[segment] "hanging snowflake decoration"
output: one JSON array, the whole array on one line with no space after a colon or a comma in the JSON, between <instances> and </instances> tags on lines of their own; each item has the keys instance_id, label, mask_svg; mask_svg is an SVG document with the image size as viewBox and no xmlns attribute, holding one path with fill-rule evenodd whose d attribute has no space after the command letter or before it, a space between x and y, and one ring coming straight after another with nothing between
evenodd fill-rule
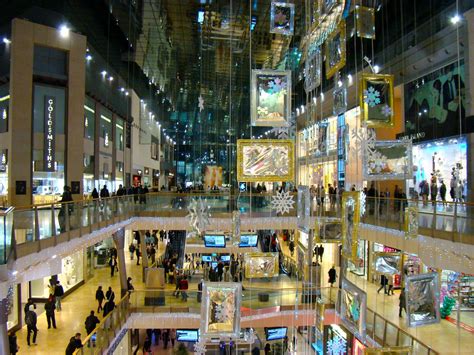
<instances>
[{"instance_id":1,"label":"hanging snowflake decoration","mask_svg":"<svg viewBox=\"0 0 474 355\"><path fill-rule=\"evenodd\" d=\"M199 112L202 112L204 109L204 99L201 94L198 99L198 104Z\"/></svg>"},{"instance_id":2,"label":"hanging snowflake decoration","mask_svg":"<svg viewBox=\"0 0 474 355\"><path fill-rule=\"evenodd\" d=\"M227 322L229 317L228 316L227 312L223 305L216 305L214 310L214 314L217 321L217 322L221 323L225 323Z\"/></svg>"},{"instance_id":3,"label":"hanging snowflake decoration","mask_svg":"<svg viewBox=\"0 0 474 355\"><path fill-rule=\"evenodd\" d=\"M253 328L250 328L248 332L246 332L245 337L247 342L251 344L253 344L257 339L255 332Z\"/></svg>"},{"instance_id":4,"label":"hanging snowflake decoration","mask_svg":"<svg viewBox=\"0 0 474 355\"><path fill-rule=\"evenodd\" d=\"M296 125L295 116L291 116L288 122L288 127L276 127L272 128L269 132L269 134L278 139L291 139L295 137L296 127Z\"/></svg>"},{"instance_id":5,"label":"hanging snowflake decoration","mask_svg":"<svg viewBox=\"0 0 474 355\"><path fill-rule=\"evenodd\" d=\"M372 108L381 103L380 96L380 92L377 90L372 86L371 86L367 88L369 89L364 90L364 102L369 105L368 106Z\"/></svg>"},{"instance_id":6,"label":"hanging snowflake decoration","mask_svg":"<svg viewBox=\"0 0 474 355\"><path fill-rule=\"evenodd\" d=\"M354 142L354 149L352 149L352 154L354 159L359 160L362 154L367 154L368 150L373 151L375 150L376 134L374 129L369 129L364 121L359 129L355 128L351 131L351 135Z\"/></svg>"},{"instance_id":7,"label":"hanging snowflake decoration","mask_svg":"<svg viewBox=\"0 0 474 355\"><path fill-rule=\"evenodd\" d=\"M381 109L381 111L382 115L383 115L388 118L389 116L390 118L393 114L392 108L388 105L384 105Z\"/></svg>"},{"instance_id":8,"label":"hanging snowflake decoration","mask_svg":"<svg viewBox=\"0 0 474 355\"><path fill-rule=\"evenodd\" d=\"M194 346L194 353L198 355L203 355L205 354L207 349L206 350L206 345L201 339L200 341L195 343Z\"/></svg>"},{"instance_id":9,"label":"hanging snowflake decoration","mask_svg":"<svg viewBox=\"0 0 474 355\"><path fill-rule=\"evenodd\" d=\"M209 213L209 207L206 199L197 198L199 199L192 199L192 200L188 208L189 214L186 216L189 218L190 226L199 234L206 230L206 228L210 223L209 218L210 214Z\"/></svg>"},{"instance_id":10,"label":"hanging snowflake decoration","mask_svg":"<svg viewBox=\"0 0 474 355\"><path fill-rule=\"evenodd\" d=\"M294 209L293 205L295 204L293 197L290 193L289 191L280 191L282 192L277 192L276 195L272 196L271 207L274 210L278 213L282 214L289 213L290 209Z\"/></svg>"},{"instance_id":11,"label":"hanging snowflake decoration","mask_svg":"<svg viewBox=\"0 0 474 355\"><path fill-rule=\"evenodd\" d=\"M347 345L346 340L338 336L335 336L334 338L327 341L327 351L329 355L345 355L347 352Z\"/></svg>"},{"instance_id":12,"label":"hanging snowflake decoration","mask_svg":"<svg viewBox=\"0 0 474 355\"><path fill-rule=\"evenodd\" d=\"M361 192L360 195L360 214L361 218L365 213L366 209L366 196L364 192Z\"/></svg>"}]
</instances>

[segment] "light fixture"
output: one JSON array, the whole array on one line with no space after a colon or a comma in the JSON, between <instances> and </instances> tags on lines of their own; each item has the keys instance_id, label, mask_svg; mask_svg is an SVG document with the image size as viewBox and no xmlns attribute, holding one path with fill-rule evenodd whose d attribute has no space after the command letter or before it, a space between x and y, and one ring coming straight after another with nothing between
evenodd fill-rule
<instances>
[{"instance_id":1,"label":"light fixture","mask_svg":"<svg viewBox=\"0 0 474 355\"><path fill-rule=\"evenodd\" d=\"M352 85L353 81L352 75L350 74L347 75L348 83L350 85Z\"/></svg>"},{"instance_id":2,"label":"light fixture","mask_svg":"<svg viewBox=\"0 0 474 355\"><path fill-rule=\"evenodd\" d=\"M301 112L302 114L305 113L305 109L304 105L301 105Z\"/></svg>"},{"instance_id":3,"label":"light fixture","mask_svg":"<svg viewBox=\"0 0 474 355\"><path fill-rule=\"evenodd\" d=\"M125 96L128 96L129 94L127 90L125 93Z\"/></svg>"},{"instance_id":4,"label":"light fixture","mask_svg":"<svg viewBox=\"0 0 474 355\"><path fill-rule=\"evenodd\" d=\"M324 93L321 93L321 102L325 101L324 100Z\"/></svg>"},{"instance_id":5,"label":"light fixture","mask_svg":"<svg viewBox=\"0 0 474 355\"><path fill-rule=\"evenodd\" d=\"M114 79L111 75L108 79L109 81L113 81Z\"/></svg>"},{"instance_id":6,"label":"light fixture","mask_svg":"<svg viewBox=\"0 0 474 355\"><path fill-rule=\"evenodd\" d=\"M61 25L59 29L59 33L62 38L68 38L70 33L70 29L65 25Z\"/></svg>"},{"instance_id":7,"label":"light fixture","mask_svg":"<svg viewBox=\"0 0 474 355\"><path fill-rule=\"evenodd\" d=\"M6 37L3 37L3 43L6 44L10 44L11 42L11 40Z\"/></svg>"},{"instance_id":8,"label":"light fixture","mask_svg":"<svg viewBox=\"0 0 474 355\"><path fill-rule=\"evenodd\" d=\"M459 14L456 14L450 18L450 22L454 25L458 24L461 20L461 16L460 18Z\"/></svg>"},{"instance_id":9,"label":"light fixture","mask_svg":"<svg viewBox=\"0 0 474 355\"><path fill-rule=\"evenodd\" d=\"M89 54L87 54L85 58L86 58L87 62L88 61L92 60L92 56Z\"/></svg>"},{"instance_id":10,"label":"light fixture","mask_svg":"<svg viewBox=\"0 0 474 355\"><path fill-rule=\"evenodd\" d=\"M123 88L122 86L120 89L121 92L124 92L125 90L124 86Z\"/></svg>"},{"instance_id":11,"label":"light fixture","mask_svg":"<svg viewBox=\"0 0 474 355\"><path fill-rule=\"evenodd\" d=\"M107 71L103 70L101 73L101 74L104 78L107 74Z\"/></svg>"},{"instance_id":12,"label":"light fixture","mask_svg":"<svg viewBox=\"0 0 474 355\"><path fill-rule=\"evenodd\" d=\"M380 67L378 65L374 65L373 68L374 73L377 73L375 74L379 73L380 69Z\"/></svg>"},{"instance_id":13,"label":"light fixture","mask_svg":"<svg viewBox=\"0 0 474 355\"><path fill-rule=\"evenodd\" d=\"M317 99L314 95L313 100L313 102L316 106L317 100Z\"/></svg>"},{"instance_id":14,"label":"light fixture","mask_svg":"<svg viewBox=\"0 0 474 355\"><path fill-rule=\"evenodd\" d=\"M338 87L342 87L343 84L341 80L338 80L337 85L338 83Z\"/></svg>"}]
</instances>

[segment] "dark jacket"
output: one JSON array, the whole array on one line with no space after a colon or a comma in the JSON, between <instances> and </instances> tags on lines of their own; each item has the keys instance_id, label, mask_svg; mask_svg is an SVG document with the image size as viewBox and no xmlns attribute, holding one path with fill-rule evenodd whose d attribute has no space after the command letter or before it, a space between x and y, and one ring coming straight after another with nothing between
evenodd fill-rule
<instances>
[{"instance_id":1,"label":"dark jacket","mask_svg":"<svg viewBox=\"0 0 474 355\"><path fill-rule=\"evenodd\" d=\"M37 322L37 316L35 312L30 310L25 314L25 323L29 326L36 326Z\"/></svg>"},{"instance_id":2,"label":"dark jacket","mask_svg":"<svg viewBox=\"0 0 474 355\"><path fill-rule=\"evenodd\" d=\"M103 315L104 317L108 314L113 311L115 307L115 303L111 300L107 301L109 302L106 302L103 308Z\"/></svg>"},{"instance_id":3,"label":"dark jacket","mask_svg":"<svg viewBox=\"0 0 474 355\"><path fill-rule=\"evenodd\" d=\"M93 331L100 322L98 318L94 315L90 315L86 318L85 322L85 326L87 333L89 333Z\"/></svg>"},{"instance_id":4,"label":"dark jacket","mask_svg":"<svg viewBox=\"0 0 474 355\"><path fill-rule=\"evenodd\" d=\"M100 300L98 301L104 300L105 296L103 290L99 290L99 288L96 292L96 297L95 295L96 300Z\"/></svg>"},{"instance_id":5,"label":"dark jacket","mask_svg":"<svg viewBox=\"0 0 474 355\"><path fill-rule=\"evenodd\" d=\"M52 301L47 301L44 307L47 315L53 315L56 308L55 303Z\"/></svg>"},{"instance_id":6,"label":"dark jacket","mask_svg":"<svg viewBox=\"0 0 474 355\"><path fill-rule=\"evenodd\" d=\"M74 337L71 337L71 338L65 352L66 355L73 355L73 354L75 351L76 350L83 347L83 346L80 340L78 340Z\"/></svg>"},{"instance_id":7,"label":"dark jacket","mask_svg":"<svg viewBox=\"0 0 474 355\"><path fill-rule=\"evenodd\" d=\"M62 286L57 284L55 287L54 294L55 297L60 297L64 295L64 290Z\"/></svg>"}]
</instances>

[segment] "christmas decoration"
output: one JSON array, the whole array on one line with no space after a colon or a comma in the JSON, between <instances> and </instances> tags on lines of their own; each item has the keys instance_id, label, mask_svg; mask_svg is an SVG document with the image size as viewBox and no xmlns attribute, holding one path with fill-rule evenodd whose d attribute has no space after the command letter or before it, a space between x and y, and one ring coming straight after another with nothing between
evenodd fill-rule
<instances>
[{"instance_id":1,"label":"christmas decoration","mask_svg":"<svg viewBox=\"0 0 474 355\"><path fill-rule=\"evenodd\" d=\"M374 107L379 104L380 104L380 92L373 87L374 86L369 86L368 89L364 90L364 102L370 106L368 107Z\"/></svg>"},{"instance_id":2,"label":"christmas decoration","mask_svg":"<svg viewBox=\"0 0 474 355\"><path fill-rule=\"evenodd\" d=\"M192 200L188 208L189 213L187 216L189 219L189 223L193 230L200 234L205 231L207 226L210 224L209 219L210 214L209 213L209 207L206 199L197 198Z\"/></svg>"},{"instance_id":3,"label":"christmas decoration","mask_svg":"<svg viewBox=\"0 0 474 355\"><path fill-rule=\"evenodd\" d=\"M361 192L360 197L360 214L361 218L365 213L366 209L366 196L364 192Z\"/></svg>"},{"instance_id":4,"label":"christmas decoration","mask_svg":"<svg viewBox=\"0 0 474 355\"><path fill-rule=\"evenodd\" d=\"M289 191L281 191L276 193L276 195L272 196L271 207L274 210L278 213L282 214L289 213L290 209L294 209L293 205L295 204L293 197L290 193Z\"/></svg>"},{"instance_id":5,"label":"christmas decoration","mask_svg":"<svg viewBox=\"0 0 474 355\"><path fill-rule=\"evenodd\" d=\"M390 106L386 105L385 105L381 108L381 112L385 117L389 117L392 116L393 112L392 108Z\"/></svg>"},{"instance_id":6,"label":"christmas decoration","mask_svg":"<svg viewBox=\"0 0 474 355\"><path fill-rule=\"evenodd\" d=\"M347 352L347 344L346 340L338 336L336 336L333 338L328 340L327 343L327 353L330 355L345 355Z\"/></svg>"},{"instance_id":7,"label":"christmas decoration","mask_svg":"<svg viewBox=\"0 0 474 355\"><path fill-rule=\"evenodd\" d=\"M198 99L198 104L199 112L202 112L204 109L204 99L201 94Z\"/></svg>"},{"instance_id":8,"label":"christmas decoration","mask_svg":"<svg viewBox=\"0 0 474 355\"><path fill-rule=\"evenodd\" d=\"M443 304L441 308L440 309L440 315L442 319L444 319L451 314L452 310L456 303L456 301L454 298L447 296L445 296L443 300Z\"/></svg>"},{"instance_id":9,"label":"christmas decoration","mask_svg":"<svg viewBox=\"0 0 474 355\"><path fill-rule=\"evenodd\" d=\"M200 340L200 341L195 343L194 346L194 353L198 355L203 355L205 354L207 349L206 348L206 344L203 342L205 341Z\"/></svg>"}]
</instances>

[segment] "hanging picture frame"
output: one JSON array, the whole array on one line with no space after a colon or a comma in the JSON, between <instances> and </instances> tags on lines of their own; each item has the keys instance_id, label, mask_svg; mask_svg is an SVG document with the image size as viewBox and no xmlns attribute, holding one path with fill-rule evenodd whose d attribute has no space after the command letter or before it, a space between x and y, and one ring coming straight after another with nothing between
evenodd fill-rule
<instances>
[{"instance_id":1,"label":"hanging picture frame","mask_svg":"<svg viewBox=\"0 0 474 355\"><path fill-rule=\"evenodd\" d=\"M356 5L355 9L356 21L356 26L357 36L361 38L372 39L376 39L375 26L375 10L374 8Z\"/></svg>"},{"instance_id":2,"label":"hanging picture frame","mask_svg":"<svg viewBox=\"0 0 474 355\"><path fill-rule=\"evenodd\" d=\"M393 346L395 347L373 348L365 348L363 354L366 355L411 355L413 354L413 350L411 346Z\"/></svg>"},{"instance_id":3,"label":"hanging picture frame","mask_svg":"<svg viewBox=\"0 0 474 355\"><path fill-rule=\"evenodd\" d=\"M364 180L372 181L391 180L402 180L409 179L412 175L413 166L412 159L412 145L411 141L405 140L388 140L384 141L376 141L368 146L363 153L363 176Z\"/></svg>"},{"instance_id":4,"label":"hanging picture frame","mask_svg":"<svg viewBox=\"0 0 474 355\"><path fill-rule=\"evenodd\" d=\"M346 112L347 106L347 90L345 86L343 85L339 87L337 87L337 83L336 82L336 86L333 91L333 115L337 116Z\"/></svg>"},{"instance_id":5,"label":"hanging picture frame","mask_svg":"<svg viewBox=\"0 0 474 355\"><path fill-rule=\"evenodd\" d=\"M324 220L317 218L315 226L315 239L316 243L342 243L342 225L340 221L336 221Z\"/></svg>"},{"instance_id":6,"label":"hanging picture frame","mask_svg":"<svg viewBox=\"0 0 474 355\"><path fill-rule=\"evenodd\" d=\"M374 267L376 272L380 274L388 275L392 275L401 274L402 266L402 255L399 253L377 252L374 255Z\"/></svg>"},{"instance_id":7,"label":"hanging picture frame","mask_svg":"<svg viewBox=\"0 0 474 355\"><path fill-rule=\"evenodd\" d=\"M366 330L367 296L365 292L349 281L344 276L342 280L340 296L341 298L340 303L340 317L343 324L361 340L365 340Z\"/></svg>"},{"instance_id":8,"label":"hanging picture frame","mask_svg":"<svg viewBox=\"0 0 474 355\"><path fill-rule=\"evenodd\" d=\"M304 87L306 92L308 93L320 86L321 82L322 58L321 50L320 46L316 47L309 53L305 62L305 74Z\"/></svg>"},{"instance_id":9,"label":"hanging picture frame","mask_svg":"<svg viewBox=\"0 0 474 355\"><path fill-rule=\"evenodd\" d=\"M291 71L271 70L252 70L251 116L251 122L253 126L287 127L291 116Z\"/></svg>"},{"instance_id":10,"label":"hanging picture frame","mask_svg":"<svg viewBox=\"0 0 474 355\"><path fill-rule=\"evenodd\" d=\"M418 236L419 221L418 218L418 208L415 206L410 206L405 209L404 215L405 237L408 238L417 238Z\"/></svg>"},{"instance_id":11,"label":"hanging picture frame","mask_svg":"<svg viewBox=\"0 0 474 355\"><path fill-rule=\"evenodd\" d=\"M295 9L293 3L281 2L271 2L270 28L270 33L280 34L285 35L293 35L294 29L294 19Z\"/></svg>"},{"instance_id":12,"label":"hanging picture frame","mask_svg":"<svg viewBox=\"0 0 474 355\"><path fill-rule=\"evenodd\" d=\"M344 67L346 63L346 28L345 21L342 19L337 27L328 37L325 44L326 76L327 80L330 78Z\"/></svg>"},{"instance_id":13,"label":"hanging picture frame","mask_svg":"<svg viewBox=\"0 0 474 355\"><path fill-rule=\"evenodd\" d=\"M272 139L261 139L255 140L247 139L237 140L237 180L240 182L257 182L268 181L273 182L294 181L294 145L292 140Z\"/></svg>"},{"instance_id":14,"label":"hanging picture frame","mask_svg":"<svg viewBox=\"0 0 474 355\"><path fill-rule=\"evenodd\" d=\"M201 337L207 338L218 337L230 337L238 340L240 334L240 321L241 291L242 287L240 283L222 282L218 283L208 282L204 282L202 290L201 317L200 332Z\"/></svg>"},{"instance_id":15,"label":"hanging picture frame","mask_svg":"<svg viewBox=\"0 0 474 355\"><path fill-rule=\"evenodd\" d=\"M245 278L269 278L278 276L279 272L279 266L278 262L279 258L278 253L266 252L256 252L252 253L245 253Z\"/></svg>"},{"instance_id":16,"label":"hanging picture frame","mask_svg":"<svg viewBox=\"0 0 474 355\"><path fill-rule=\"evenodd\" d=\"M394 126L394 100L393 75L383 74L376 74L362 73L359 96L360 106L362 110L362 119L367 122L367 127L371 128L390 127Z\"/></svg>"},{"instance_id":17,"label":"hanging picture frame","mask_svg":"<svg viewBox=\"0 0 474 355\"><path fill-rule=\"evenodd\" d=\"M440 292L439 287L439 277L438 273L425 273L427 274L422 274L406 276L405 283L405 293L407 320L407 327L414 327L438 323L440 322L439 303L439 296Z\"/></svg>"},{"instance_id":18,"label":"hanging picture frame","mask_svg":"<svg viewBox=\"0 0 474 355\"><path fill-rule=\"evenodd\" d=\"M299 230L309 233L310 227L311 203L311 198L309 188L308 186L299 185L297 191L297 226Z\"/></svg>"},{"instance_id":19,"label":"hanging picture frame","mask_svg":"<svg viewBox=\"0 0 474 355\"><path fill-rule=\"evenodd\" d=\"M341 219L342 225L342 255L350 260L354 260L357 258L358 240L358 230L360 215L360 192L354 191L347 192L347 191L342 194L342 215Z\"/></svg>"}]
</instances>

